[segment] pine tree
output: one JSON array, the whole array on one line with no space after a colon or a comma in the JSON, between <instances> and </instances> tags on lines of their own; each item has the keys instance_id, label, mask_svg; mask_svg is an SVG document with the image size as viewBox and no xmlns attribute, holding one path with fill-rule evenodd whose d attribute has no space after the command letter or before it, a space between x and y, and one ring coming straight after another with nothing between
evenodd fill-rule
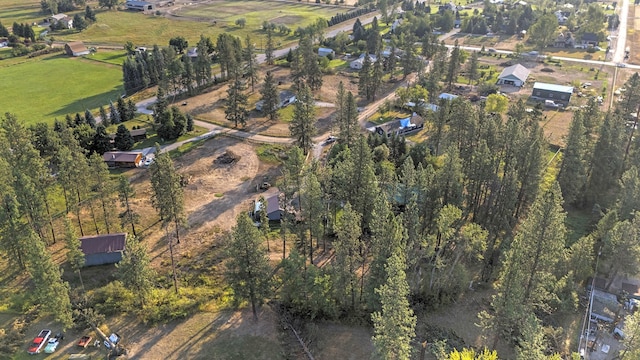
<instances>
[{"instance_id":1,"label":"pine tree","mask_svg":"<svg viewBox=\"0 0 640 360\"><path fill-rule=\"evenodd\" d=\"M469 80L469 85L473 83L477 83L479 76L480 75L478 70L479 68L479 56L477 51L473 51L471 54L469 61L467 64L466 70L467 74L466 74Z\"/></svg>"},{"instance_id":2,"label":"pine tree","mask_svg":"<svg viewBox=\"0 0 640 360\"><path fill-rule=\"evenodd\" d=\"M562 208L562 200L559 185L555 182L552 187L538 197L532 206L527 217L520 227L505 258L498 288L498 294L493 302L496 312L494 325L502 334L519 336L525 330L524 326L528 316L539 310L544 311L548 309L550 302L554 296L554 289L556 279L555 267L559 260L557 255L563 251L565 244L566 229L564 223L565 214Z\"/></svg>"},{"instance_id":3,"label":"pine tree","mask_svg":"<svg viewBox=\"0 0 640 360\"><path fill-rule=\"evenodd\" d=\"M227 96L225 112L225 119L234 122L234 126L236 127L240 124L245 127L248 116L247 104L248 102L247 96L243 92L244 86L240 78L238 76L229 87L227 91Z\"/></svg>"},{"instance_id":4,"label":"pine tree","mask_svg":"<svg viewBox=\"0 0 640 360\"><path fill-rule=\"evenodd\" d=\"M27 230L26 240L29 245L26 259L27 269L34 286L33 294L39 303L43 306L43 310L53 315L56 320L61 323L64 329L70 328L73 324L71 303L69 297L69 285L61 279L62 271L52 259L44 244L33 231Z\"/></svg>"},{"instance_id":5,"label":"pine tree","mask_svg":"<svg viewBox=\"0 0 640 360\"><path fill-rule=\"evenodd\" d=\"M451 87L453 83L457 81L457 76L460 70L461 60L461 51L456 40L449 59L449 63L448 70L446 76L445 82L447 83L449 88Z\"/></svg>"},{"instance_id":6,"label":"pine tree","mask_svg":"<svg viewBox=\"0 0 640 360\"><path fill-rule=\"evenodd\" d=\"M632 360L640 358L640 311L635 311L632 315L625 317L624 327L625 337L622 341L623 349L620 354L620 360Z\"/></svg>"},{"instance_id":7,"label":"pine tree","mask_svg":"<svg viewBox=\"0 0 640 360\"><path fill-rule=\"evenodd\" d=\"M289 125L289 129L296 145L300 147L305 155L311 150L313 143L313 137L316 131L315 122L316 122L314 104L314 100L310 88L306 86L302 86L299 90L296 96L297 100L294 105L293 117Z\"/></svg>"},{"instance_id":8,"label":"pine tree","mask_svg":"<svg viewBox=\"0 0 640 360\"><path fill-rule=\"evenodd\" d=\"M174 224L176 238L178 245L180 242L179 230L181 226L185 226L187 221L184 208L184 193L180 181L180 177L175 168L168 152L162 152L158 144L156 144L155 153L156 154L155 161L150 165L151 175L151 181L153 192L152 199L154 207L158 210L160 217L166 227L170 223Z\"/></svg>"},{"instance_id":9,"label":"pine tree","mask_svg":"<svg viewBox=\"0 0 640 360\"><path fill-rule=\"evenodd\" d=\"M265 114L270 120L275 120L278 118L279 102L279 96L275 81L271 72L267 71L264 82L261 92L262 110Z\"/></svg>"},{"instance_id":10,"label":"pine tree","mask_svg":"<svg viewBox=\"0 0 640 360\"><path fill-rule=\"evenodd\" d=\"M135 236L127 235L125 242L125 248L122 260L116 265L117 271L117 276L123 283L125 287L137 295L142 306L144 306L147 298L153 287L153 280L156 274L150 264L150 259L147 253L146 246L135 238Z\"/></svg>"},{"instance_id":11,"label":"pine tree","mask_svg":"<svg viewBox=\"0 0 640 360\"><path fill-rule=\"evenodd\" d=\"M193 117L188 113L186 115L186 130L187 132L191 132L194 131L194 126L195 126Z\"/></svg>"},{"instance_id":12,"label":"pine tree","mask_svg":"<svg viewBox=\"0 0 640 360\"><path fill-rule=\"evenodd\" d=\"M93 137L93 141L92 150L101 155L111 150L112 148L111 139L107 133L105 128L103 124L99 124L96 128L95 133Z\"/></svg>"},{"instance_id":13,"label":"pine tree","mask_svg":"<svg viewBox=\"0 0 640 360\"><path fill-rule=\"evenodd\" d=\"M243 56L245 63L244 75L248 78L251 85L251 91L254 92L255 90L255 85L258 80L258 65L257 61L255 45L252 43L249 35L246 36L245 42L245 46Z\"/></svg>"},{"instance_id":14,"label":"pine tree","mask_svg":"<svg viewBox=\"0 0 640 360\"><path fill-rule=\"evenodd\" d=\"M382 310L374 312L372 316L374 331L373 342L377 353L384 359L395 360L410 359L412 352L411 343L415 335L416 318L410 306L408 298L409 294L409 288L406 278L405 270L406 264L403 254L398 249L388 260L385 268L387 275L385 284L376 290L380 297Z\"/></svg>"},{"instance_id":15,"label":"pine tree","mask_svg":"<svg viewBox=\"0 0 640 360\"><path fill-rule=\"evenodd\" d=\"M339 137L342 143L351 146L353 146L358 138L359 131L360 129L358 121L358 109L355 97L351 92L347 92L343 112L343 118L339 125Z\"/></svg>"},{"instance_id":16,"label":"pine tree","mask_svg":"<svg viewBox=\"0 0 640 360\"><path fill-rule=\"evenodd\" d=\"M211 76L211 62L209 44L212 41L207 37L201 35L200 39L197 45L197 56L194 68L195 72L195 79L198 87L202 87L206 85L210 82Z\"/></svg>"},{"instance_id":17,"label":"pine tree","mask_svg":"<svg viewBox=\"0 0 640 360\"><path fill-rule=\"evenodd\" d=\"M191 96L195 95L196 91L194 86L196 83L195 71L192 59L186 53L182 55L183 72L181 76L182 87L186 90L188 95Z\"/></svg>"},{"instance_id":18,"label":"pine tree","mask_svg":"<svg viewBox=\"0 0 640 360\"><path fill-rule=\"evenodd\" d=\"M261 195L258 201L260 204L259 217L260 225L260 229L266 241L267 245L267 252L270 252L269 240L269 236L270 228L268 214L268 201Z\"/></svg>"},{"instance_id":19,"label":"pine tree","mask_svg":"<svg viewBox=\"0 0 640 360\"><path fill-rule=\"evenodd\" d=\"M587 205L591 205L597 203L601 206L608 206L613 200L609 192L618 184L618 180L622 171L622 159L624 154L622 137L624 132L624 123L621 119L614 115L608 114L605 119L600 129L598 139L594 149L589 171L585 195Z\"/></svg>"},{"instance_id":20,"label":"pine tree","mask_svg":"<svg viewBox=\"0 0 640 360\"><path fill-rule=\"evenodd\" d=\"M78 13L74 15L73 20L73 27L79 31L81 31L87 28L87 24L83 17Z\"/></svg>"},{"instance_id":21,"label":"pine tree","mask_svg":"<svg viewBox=\"0 0 640 360\"><path fill-rule=\"evenodd\" d=\"M93 189L97 194L99 200L103 211L103 217L107 234L111 233L111 229L115 230L115 226L114 215L112 210L115 209L115 200L112 187L110 183L110 174L108 168L101 155L94 153L89 160L89 164L91 171Z\"/></svg>"},{"instance_id":22,"label":"pine tree","mask_svg":"<svg viewBox=\"0 0 640 360\"><path fill-rule=\"evenodd\" d=\"M338 238L334 240L335 258L332 265L335 276L335 286L338 302L346 309L355 310L356 302L356 295L358 287L358 276L356 271L362 261L360 251L361 239L361 216L347 203L344 208L341 218L339 219L335 229Z\"/></svg>"},{"instance_id":23,"label":"pine tree","mask_svg":"<svg viewBox=\"0 0 640 360\"><path fill-rule=\"evenodd\" d=\"M95 118L89 109L86 109L84 115L85 122L90 126L95 129L96 127L96 122Z\"/></svg>"},{"instance_id":24,"label":"pine tree","mask_svg":"<svg viewBox=\"0 0 640 360\"><path fill-rule=\"evenodd\" d=\"M372 75L371 74L372 63L370 57L366 53L365 55L362 67L358 73L359 77L358 90L360 96L364 96L367 100L371 100L372 96L370 92L371 90Z\"/></svg>"},{"instance_id":25,"label":"pine tree","mask_svg":"<svg viewBox=\"0 0 640 360\"><path fill-rule=\"evenodd\" d=\"M100 106L99 111L101 121L99 122L101 123L106 127L108 127L110 124L110 119L104 107L105 106Z\"/></svg>"},{"instance_id":26,"label":"pine tree","mask_svg":"<svg viewBox=\"0 0 640 360\"><path fill-rule=\"evenodd\" d=\"M128 130L124 124L120 124L117 129L114 140L114 146L119 150L123 151L127 151L132 149L134 145L134 141L129 130Z\"/></svg>"},{"instance_id":27,"label":"pine tree","mask_svg":"<svg viewBox=\"0 0 640 360\"><path fill-rule=\"evenodd\" d=\"M131 225L133 235L137 237L135 226L139 222L140 216L131 208L131 204L132 198L136 195L132 186L131 186L127 177L123 175L119 176L118 189L118 193L120 205L126 209L119 216L121 220L121 225L123 228L127 225Z\"/></svg>"},{"instance_id":28,"label":"pine tree","mask_svg":"<svg viewBox=\"0 0 640 360\"><path fill-rule=\"evenodd\" d=\"M322 217L324 206L321 187L315 173L312 171L307 174L304 180L302 191L302 203L303 214L308 229L309 237L309 251L310 263L313 264L313 239L315 236L316 242L316 249L318 246L318 241L322 234Z\"/></svg>"},{"instance_id":29,"label":"pine tree","mask_svg":"<svg viewBox=\"0 0 640 360\"><path fill-rule=\"evenodd\" d=\"M273 31L269 26L267 29L267 36L265 48L265 60L268 66L269 65L273 65L274 63L274 52L275 50L273 40Z\"/></svg>"},{"instance_id":30,"label":"pine tree","mask_svg":"<svg viewBox=\"0 0 640 360\"><path fill-rule=\"evenodd\" d=\"M637 260L640 256L640 237L638 230L640 227L640 213L635 213L633 220L626 220L617 222L610 231L606 232L603 238L603 247L602 251L611 261L608 271L609 277L605 289L609 289L620 270L624 270L626 273L635 274L640 270Z\"/></svg>"},{"instance_id":31,"label":"pine tree","mask_svg":"<svg viewBox=\"0 0 640 360\"><path fill-rule=\"evenodd\" d=\"M118 111L116 107L113 103L114 102L110 102L110 107L109 111L110 121L111 124L119 124L122 120Z\"/></svg>"},{"instance_id":32,"label":"pine tree","mask_svg":"<svg viewBox=\"0 0 640 360\"><path fill-rule=\"evenodd\" d=\"M65 241L67 253L66 256L67 261L73 271L77 272L80 281L81 287L84 292L84 286L82 277L81 270L85 263L85 258L84 254L81 249L81 243L69 219L66 217L64 218L65 236Z\"/></svg>"},{"instance_id":33,"label":"pine tree","mask_svg":"<svg viewBox=\"0 0 640 360\"><path fill-rule=\"evenodd\" d=\"M640 211L640 175L637 168L634 166L623 174L620 183L620 189L616 209L622 220L631 219L636 211Z\"/></svg>"},{"instance_id":34,"label":"pine tree","mask_svg":"<svg viewBox=\"0 0 640 360\"><path fill-rule=\"evenodd\" d=\"M262 244L262 237L259 231L253 224L251 220L246 213L241 213L237 219L237 224L232 231L232 235L227 248L229 260L227 264L228 278L237 300L244 299L248 300L251 304L254 320L258 321L257 308L263 301L270 291L271 271L268 261L268 256Z\"/></svg>"},{"instance_id":35,"label":"pine tree","mask_svg":"<svg viewBox=\"0 0 640 360\"><path fill-rule=\"evenodd\" d=\"M97 21L95 14L95 13L91 8L91 7L87 5L85 9L85 11L84 18L88 21L94 22Z\"/></svg>"},{"instance_id":36,"label":"pine tree","mask_svg":"<svg viewBox=\"0 0 640 360\"><path fill-rule=\"evenodd\" d=\"M586 184L586 179L587 165L585 160L586 146L584 137L585 131L581 114L580 112L576 112L572 121L567 141L562 160L560 171L558 175L558 182L562 190L563 196L567 204L575 204L580 198Z\"/></svg>"}]
</instances>

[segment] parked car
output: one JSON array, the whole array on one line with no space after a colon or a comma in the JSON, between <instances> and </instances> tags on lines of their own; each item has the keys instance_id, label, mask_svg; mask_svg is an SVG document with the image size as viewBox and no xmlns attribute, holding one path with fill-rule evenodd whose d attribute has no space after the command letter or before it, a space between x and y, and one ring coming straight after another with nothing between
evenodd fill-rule
<instances>
[{"instance_id":1,"label":"parked car","mask_svg":"<svg viewBox=\"0 0 640 360\"><path fill-rule=\"evenodd\" d=\"M494 48L489 48L488 51L490 53L495 53L498 51Z\"/></svg>"},{"instance_id":2,"label":"parked car","mask_svg":"<svg viewBox=\"0 0 640 360\"><path fill-rule=\"evenodd\" d=\"M40 352L47 342L47 341L51 335L51 330L46 329L42 330L41 330L39 334L35 337L32 343L28 349L28 353L31 354L36 354L40 353Z\"/></svg>"},{"instance_id":3,"label":"parked car","mask_svg":"<svg viewBox=\"0 0 640 360\"><path fill-rule=\"evenodd\" d=\"M90 336L85 336L81 337L77 344L77 346L84 348L85 348L91 343L92 339L92 337Z\"/></svg>"},{"instance_id":4,"label":"parked car","mask_svg":"<svg viewBox=\"0 0 640 360\"><path fill-rule=\"evenodd\" d=\"M338 138L334 136L330 136L325 140L324 144L327 145L332 143L336 141L337 139Z\"/></svg>"},{"instance_id":5,"label":"parked car","mask_svg":"<svg viewBox=\"0 0 640 360\"><path fill-rule=\"evenodd\" d=\"M154 159L155 158L147 158L144 162L144 166L147 167L151 165L153 163Z\"/></svg>"},{"instance_id":6,"label":"parked car","mask_svg":"<svg viewBox=\"0 0 640 360\"><path fill-rule=\"evenodd\" d=\"M59 344L60 340L59 338L55 337L49 339L46 346L44 350L45 353L54 353L57 348Z\"/></svg>"},{"instance_id":7,"label":"parked car","mask_svg":"<svg viewBox=\"0 0 640 360\"><path fill-rule=\"evenodd\" d=\"M118 334L114 333L112 333L109 337L109 341L104 340L104 344L107 349L111 349L111 347L110 343L117 345L120 339L120 337Z\"/></svg>"}]
</instances>

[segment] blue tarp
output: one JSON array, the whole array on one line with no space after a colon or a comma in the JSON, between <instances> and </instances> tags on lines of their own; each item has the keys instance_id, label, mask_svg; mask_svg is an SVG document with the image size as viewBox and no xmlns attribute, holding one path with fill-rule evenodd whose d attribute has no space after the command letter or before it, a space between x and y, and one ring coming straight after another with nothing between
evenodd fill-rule
<instances>
[{"instance_id":1,"label":"blue tarp","mask_svg":"<svg viewBox=\"0 0 640 360\"><path fill-rule=\"evenodd\" d=\"M410 126L410 118L404 118L406 119L401 119L399 120L400 124L400 129L402 129L406 128Z\"/></svg>"}]
</instances>

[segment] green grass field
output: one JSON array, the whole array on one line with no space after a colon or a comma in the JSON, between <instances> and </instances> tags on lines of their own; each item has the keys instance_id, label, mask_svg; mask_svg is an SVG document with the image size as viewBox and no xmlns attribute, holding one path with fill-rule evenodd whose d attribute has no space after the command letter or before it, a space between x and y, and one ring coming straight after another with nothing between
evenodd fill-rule
<instances>
[{"instance_id":1,"label":"green grass field","mask_svg":"<svg viewBox=\"0 0 640 360\"><path fill-rule=\"evenodd\" d=\"M36 0L0 0L0 22L8 28L11 28L13 22L24 23L28 23L41 20L44 17L41 11L40 1Z\"/></svg>"},{"instance_id":2,"label":"green grass field","mask_svg":"<svg viewBox=\"0 0 640 360\"><path fill-rule=\"evenodd\" d=\"M28 124L45 121L51 124L55 118L63 119L66 114L82 112L86 109L92 109L108 104L110 99L114 101L123 93L121 68L120 67L58 54L30 59L10 66L0 67L0 94L0 113L10 112L16 114L18 118Z\"/></svg>"}]
</instances>

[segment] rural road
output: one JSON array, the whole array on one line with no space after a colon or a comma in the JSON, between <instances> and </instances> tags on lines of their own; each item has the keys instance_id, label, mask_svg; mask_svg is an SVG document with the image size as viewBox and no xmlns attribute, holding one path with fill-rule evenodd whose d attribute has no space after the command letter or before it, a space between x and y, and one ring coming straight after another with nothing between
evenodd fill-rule
<instances>
[{"instance_id":1,"label":"rural road","mask_svg":"<svg viewBox=\"0 0 640 360\"><path fill-rule=\"evenodd\" d=\"M617 33L616 46L614 54L612 58L612 62L617 63L623 62L625 55L627 32L628 20L629 0L622 0L622 4L620 7L619 21L620 21Z\"/></svg>"}]
</instances>

